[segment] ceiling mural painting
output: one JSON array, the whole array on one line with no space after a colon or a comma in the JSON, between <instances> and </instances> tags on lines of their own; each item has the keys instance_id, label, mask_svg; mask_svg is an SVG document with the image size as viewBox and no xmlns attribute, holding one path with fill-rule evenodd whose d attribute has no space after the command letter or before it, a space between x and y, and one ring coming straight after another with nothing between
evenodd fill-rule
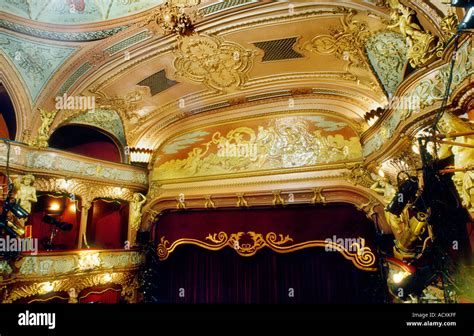
<instances>
[{"instance_id":1,"label":"ceiling mural painting","mask_svg":"<svg viewBox=\"0 0 474 336\"><path fill-rule=\"evenodd\" d=\"M0 27L20 33L36 37L53 40L70 41L88 41L104 39L108 37L112 36L130 27L127 25L94 31L86 32L79 31L77 32L70 32L52 31L35 28L30 26L10 21L4 19L0 19Z\"/></svg>"},{"instance_id":2,"label":"ceiling mural painting","mask_svg":"<svg viewBox=\"0 0 474 336\"><path fill-rule=\"evenodd\" d=\"M14 36L8 34L0 31L0 52L4 54L14 66L27 88L33 102L35 101L48 81L58 69L65 61L69 57L76 51L76 48L35 42Z\"/></svg>"},{"instance_id":3,"label":"ceiling mural painting","mask_svg":"<svg viewBox=\"0 0 474 336\"><path fill-rule=\"evenodd\" d=\"M406 42L401 35L395 32L387 31L375 34L368 38L366 45L366 50L367 56L374 70L382 84L385 90L389 95L393 95L403 79L407 63L407 47Z\"/></svg>"},{"instance_id":4,"label":"ceiling mural painting","mask_svg":"<svg viewBox=\"0 0 474 336\"><path fill-rule=\"evenodd\" d=\"M362 155L362 151L358 135L347 123L340 119L326 115L320 115L313 112L275 117L264 117L240 121L229 122L219 125L207 127L180 135L167 141L158 151L153 171L153 180L165 180L226 174L256 172L265 170L307 167L331 163L352 161L360 159Z\"/></svg>"},{"instance_id":5,"label":"ceiling mural painting","mask_svg":"<svg viewBox=\"0 0 474 336\"><path fill-rule=\"evenodd\" d=\"M51 0L47 1L41 0L0 0L0 5L3 11L13 15L32 20L45 23L58 24L82 24L98 22L124 17L149 9L163 2L159 0L122 0L118 1L110 0L103 0L99 1L93 0Z\"/></svg>"}]
</instances>

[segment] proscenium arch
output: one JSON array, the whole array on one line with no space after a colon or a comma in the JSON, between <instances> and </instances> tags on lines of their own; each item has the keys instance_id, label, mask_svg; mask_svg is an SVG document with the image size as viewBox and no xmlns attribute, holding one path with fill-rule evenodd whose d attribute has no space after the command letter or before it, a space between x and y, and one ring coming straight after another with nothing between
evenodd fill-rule
<instances>
[{"instance_id":1,"label":"proscenium arch","mask_svg":"<svg viewBox=\"0 0 474 336\"><path fill-rule=\"evenodd\" d=\"M206 209L193 209L183 213L176 209L169 209L164 212L161 220L154 222L150 230L151 239L157 246L157 253L160 260L164 260L181 245L194 245L212 251L219 251L228 247L234 248L238 254L244 257L254 256L261 248L268 248L277 253L289 253L308 248L325 248L330 247L339 253L357 268L366 271L376 271L378 267L376 263L376 253L378 232L373 219L367 218L360 209L348 203L342 202L333 202L329 204L308 205L304 204L278 208L266 206L253 207L248 209L236 208ZM288 225L281 223L277 225L254 226L249 222L238 218L231 226L221 225L219 227L209 226L206 219L198 216L195 224L201 229L188 231L187 234L175 234L174 225L180 222L181 214L190 221L194 212L207 215L226 216L237 212L248 218L255 218L262 211L273 217L278 212L286 213L288 220L295 215L322 214L341 209L345 215L339 218L338 225L334 226L327 226L330 217L324 217L327 223L308 236L299 234L294 225ZM330 241L334 235L350 231L355 236L354 240L358 242L349 247L337 241ZM248 246L242 248L235 243L247 235L253 239L253 247ZM313 224L320 223L313 215ZM362 226L352 226L353 223L365 224ZM308 224L301 223L302 230ZM369 244L365 245L365 239L369 239ZM355 221L348 223L348 219ZM348 213L354 214L348 217ZM341 230L345 225L346 229Z\"/></svg>"},{"instance_id":2,"label":"proscenium arch","mask_svg":"<svg viewBox=\"0 0 474 336\"><path fill-rule=\"evenodd\" d=\"M304 188L296 187L290 190L294 195L307 193L307 196L296 204L305 204L309 206L315 204L313 190L320 189L324 199L318 200L316 203L328 204L333 203L345 203L353 205L360 210L365 212L368 218L372 220L381 233L391 234L393 232L390 226L385 219L384 204L380 195L367 188L357 185L343 184L335 182L334 185L321 186L319 187L312 184L310 188ZM274 194L271 192L265 191L255 186L252 190L233 194L225 193L212 193L212 201L222 204L218 207L233 208L237 208L236 204L239 193L252 200L248 207L259 206L274 206L272 201ZM165 211L177 208L177 201L175 197L170 197L164 194L148 201L143 209L143 213L140 231L150 231L155 223ZM190 189L190 193L186 198L187 209L206 209L204 196L198 192L200 188L194 190ZM180 192L174 190L168 194L177 194ZM276 186L270 188L277 189L279 188Z\"/></svg>"}]
</instances>

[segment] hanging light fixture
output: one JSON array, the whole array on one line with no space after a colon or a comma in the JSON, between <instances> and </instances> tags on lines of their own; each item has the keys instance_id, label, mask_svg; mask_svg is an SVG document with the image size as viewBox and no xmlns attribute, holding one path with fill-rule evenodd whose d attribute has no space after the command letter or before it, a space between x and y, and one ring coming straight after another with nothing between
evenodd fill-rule
<instances>
[{"instance_id":1,"label":"hanging light fixture","mask_svg":"<svg viewBox=\"0 0 474 336\"><path fill-rule=\"evenodd\" d=\"M146 25L154 21L160 29L166 34L175 33L181 36L189 35L194 32L193 19L197 18L197 12L189 13L185 11L185 5L179 4L175 4L175 0L170 2L166 2L160 6L145 20L144 24Z\"/></svg>"}]
</instances>

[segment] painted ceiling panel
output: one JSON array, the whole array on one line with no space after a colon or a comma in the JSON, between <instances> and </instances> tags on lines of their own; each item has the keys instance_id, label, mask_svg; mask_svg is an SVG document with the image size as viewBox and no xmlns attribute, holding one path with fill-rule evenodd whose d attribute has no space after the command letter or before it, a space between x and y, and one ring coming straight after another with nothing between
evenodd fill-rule
<instances>
[{"instance_id":1,"label":"painted ceiling panel","mask_svg":"<svg viewBox=\"0 0 474 336\"><path fill-rule=\"evenodd\" d=\"M86 112L69 120L66 124L82 124L94 126L104 130L112 134L124 145L126 145L125 133L122 122L119 115L115 111L111 110L99 109L94 109Z\"/></svg>"},{"instance_id":2,"label":"painted ceiling panel","mask_svg":"<svg viewBox=\"0 0 474 336\"><path fill-rule=\"evenodd\" d=\"M163 2L160 0L128 0L124 1L104 0L47 0L0 0L0 8L5 12L28 19L46 23L59 24L80 24L98 22L114 19L131 15L151 8Z\"/></svg>"},{"instance_id":3,"label":"painted ceiling panel","mask_svg":"<svg viewBox=\"0 0 474 336\"><path fill-rule=\"evenodd\" d=\"M259 171L314 166L323 164L356 160L361 157L361 147L358 135L345 120L310 110L288 115L257 117L198 128L178 135L166 141L158 150L152 175L154 180L167 180L242 173L246 174Z\"/></svg>"},{"instance_id":4,"label":"painted ceiling panel","mask_svg":"<svg viewBox=\"0 0 474 336\"><path fill-rule=\"evenodd\" d=\"M43 88L55 72L76 49L71 47L53 45L49 44L34 42L25 39L12 36L0 31L0 52L6 56L14 65L16 69L26 86L34 103Z\"/></svg>"},{"instance_id":5,"label":"painted ceiling panel","mask_svg":"<svg viewBox=\"0 0 474 336\"><path fill-rule=\"evenodd\" d=\"M375 34L367 40L366 47L367 55L373 68L385 90L388 94L393 94L396 90L399 84L402 82L407 63L407 47L406 42L402 35L395 32L386 31Z\"/></svg>"}]
</instances>

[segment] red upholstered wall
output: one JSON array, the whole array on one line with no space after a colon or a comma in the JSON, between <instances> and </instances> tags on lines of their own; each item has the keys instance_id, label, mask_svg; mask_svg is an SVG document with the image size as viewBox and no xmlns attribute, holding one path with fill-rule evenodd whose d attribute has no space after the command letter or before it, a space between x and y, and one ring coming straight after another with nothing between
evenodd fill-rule
<instances>
[{"instance_id":1,"label":"red upholstered wall","mask_svg":"<svg viewBox=\"0 0 474 336\"><path fill-rule=\"evenodd\" d=\"M86 143L78 145L73 147L67 148L67 151L99 159L115 162L121 162L120 154L118 148L114 144L106 142L89 142L91 143Z\"/></svg>"},{"instance_id":2,"label":"red upholstered wall","mask_svg":"<svg viewBox=\"0 0 474 336\"><path fill-rule=\"evenodd\" d=\"M77 248L78 235L80 223L80 212L71 208L74 203L68 197L60 198L56 198L40 193L38 196L38 202L33 205L31 214L29 219L28 224L32 225L33 238L37 238L39 242L39 250L44 251L45 249L42 243L50 238L51 232L54 226L43 222L42 220L45 215L50 215L59 221L70 223L74 226L71 231L59 231L52 241L55 246L55 250L69 250ZM48 210L52 202L60 203L61 207L61 210L54 213ZM80 208L80 204L76 207Z\"/></svg>"},{"instance_id":3,"label":"red upholstered wall","mask_svg":"<svg viewBox=\"0 0 474 336\"><path fill-rule=\"evenodd\" d=\"M111 249L122 248L127 237L128 223L128 204L116 201L112 202L107 200L95 200L89 212L87 231L87 236L88 244L92 247L102 249Z\"/></svg>"}]
</instances>

